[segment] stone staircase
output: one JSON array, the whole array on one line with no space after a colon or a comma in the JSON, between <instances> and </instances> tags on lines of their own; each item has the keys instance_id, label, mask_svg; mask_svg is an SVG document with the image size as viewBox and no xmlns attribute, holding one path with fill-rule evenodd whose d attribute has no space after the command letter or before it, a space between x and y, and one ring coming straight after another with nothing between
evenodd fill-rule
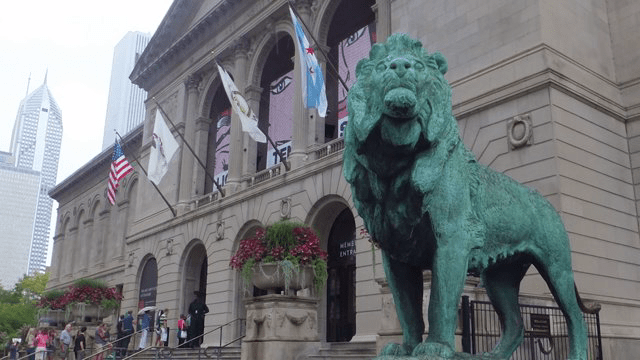
<instances>
[{"instance_id":1,"label":"stone staircase","mask_svg":"<svg viewBox=\"0 0 640 360\"><path fill-rule=\"evenodd\" d=\"M333 343L326 343L322 344L317 354L307 356L307 360L370 360L376 356L376 344L374 340L370 342L355 342Z\"/></svg>"},{"instance_id":2,"label":"stone staircase","mask_svg":"<svg viewBox=\"0 0 640 360\"><path fill-rule=\"evenodd\" d=\"M352 343L346 342L344 343L326 343L322 344L317 353L306 357L307 360L370 360L376 356L376 342L362 342ZM158 347L137 354L130 359L137 360L206 360L210 359L217 360L218 356L217 348L210 347L205 354L205 349L173 349L170 355L167 350L160 352ZM221 349L220 360L241 360L241 350L240 346L229 346ZM254 360L272 360L270 359L251 359Z\"/></svg>"},{"instance_id":3,"label":"stone staircase","mask_svg":"<svg viewBox=\"0 0 640 360\"><path fill-rule=\"evenodd\" d=\"M212 347L205 349L186 349L176 348L170 353L165 350L161 352L157 347L137 354L130 359L137 360L158 360L162 359L171 360L199 360L218 359L218 348ZM240 346L229 346L221 349L219 360L241 360L241 350Z\"/></svg>"}]
</instances>

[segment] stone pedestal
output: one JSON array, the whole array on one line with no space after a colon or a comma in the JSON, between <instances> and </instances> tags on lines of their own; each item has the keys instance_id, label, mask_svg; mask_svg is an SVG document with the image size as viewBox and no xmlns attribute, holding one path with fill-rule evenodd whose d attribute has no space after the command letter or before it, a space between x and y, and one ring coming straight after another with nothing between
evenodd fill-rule
<instances>
[{"instance_id":1,"label":"stone pedestal","mask_svg":"<svg viewBox=\"0 0 640 360\"><path fill-rule=\"evenodd\" d=\"M376 351L378 354L387 343L402 343L403 338L402 331L397 315L395 305L391 291L385 278L380 278L376 280L380 286L380 290L382 294L382 315L376 343ZM423 339L428 335L428 323L427 314L429 302L431 281L431 271L425 271L423 275L424 284L423 303L423 320L425 324L425 333ZM479 279L475 278L467 277L463 291L463 295L469 296L471 300L485 300L483 296L485 290L478 288ZM456 331L456 351L462 351L462 337L461 339L462 329L461 322L459 321L459 325Z\"/></svg>"},{"instance_id":2,"label":"stone pedestal","mask_svg":"<svg viewBox=\"0 0 640 360\"><path fill-rule=\"evenodd\" d=\"M259 359L272 359L293 360L304 353L309 353L320 347L319 342L317 318L318 299L283 295L266 295L245 300L247 313L246 322L246 335L242 343L242 360Z\"/></svg>"}]
</instances>

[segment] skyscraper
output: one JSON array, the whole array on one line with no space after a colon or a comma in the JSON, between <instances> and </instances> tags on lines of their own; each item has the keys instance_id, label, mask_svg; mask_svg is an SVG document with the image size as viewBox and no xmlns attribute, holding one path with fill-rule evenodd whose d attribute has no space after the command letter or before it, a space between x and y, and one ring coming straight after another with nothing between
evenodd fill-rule
<instances>
[{"instance_id":1,"label":"skyscraper","mask_svg":"<svg viewBox=\"0 0 640 360\"><path fill-rule=\"evenodd\" d=\"M151 38L150 34L138 32L128 32L114 48L114 52L111 77L102 148L104 150L113 146L115 137L114 128L122 137L144 121L145 113L144 101L147 95L145 91L131 82L129 76L136 62Z\"/></svg>"},{"instance_id":2,"label":"skyscraper","mask_svg":"<svg viewBox=\"0 0 640 360\"><path fill-rule=\"evenodd\" d=\"M2 229L2 236L0 240L0 253L7 254L0 263L0 285L6 289L11 288L19 280L21 276L29 271L29 258L31 247L30 245L34 228L36 207L38 200L40 181L40 172L26 169L15 168L15 159L10 153L0 152L0 195L0 229Z\"/></svg>"},{"instance_id":3,"label":"skyscraper","mask_svg":"<svg viewBox=\"0 0 640 360\"><path fill-rule=\"evenodd\" d=\"M46 265L46 260L53 200L49 197L48 192L56 183L62 135L62 129L61 112L47 85L47 78L45 74L44 83L24 99L20 104L12 135L10 149L16 169L33 171L41 173L37 194L37 202L30 246L28 273L44 270Z\"/></svg>"}]
</instances>

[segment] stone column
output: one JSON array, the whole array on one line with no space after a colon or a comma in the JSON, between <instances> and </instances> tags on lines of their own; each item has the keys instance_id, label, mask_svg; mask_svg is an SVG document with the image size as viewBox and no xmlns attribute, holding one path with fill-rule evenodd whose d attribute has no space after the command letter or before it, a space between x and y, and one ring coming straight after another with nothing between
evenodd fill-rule
<instances>
[{"instance_id":1,"label":"stone column","mask_svg":"<svg viewBox=\"0 0 640 360\"><path fill-rule=\"evenodd\" d=\"M78 225L69 229L69 242L64 250L63 260L64 272L64 278L71 278L73 274L74 268L73 269L74 259L78 258L79 247L79 243L77 238L78 232Z\"/></svg>"},{"instance_id":2,"label":"stone column","mask_svg":"<svg viewBox=\"0 0 640 360\"><path fill-rule=\"evenodd\" d=\"M244 134L244 140L242 176L244 178L249 177L256 172L257 142L251 138L248 134ZM256 114L259 117L260 100L263 90L260 86L250 85L246 87L245 93L245 97L250 107Z\"/></svg>"},{"instance_id":3,"label":"stone column","mask_svg":"<svg viewBox=\"0 0 640 360\"><path fill-rule=\"evenodd\" d=\"M244 150L243 152L244 134L240 120L237 114L233 111L231 122L229 168L227 183L224 189L228 189L229 193L233 193L239 190L243 166ZM240 91L245 88L247 71L246 67L248 56L249 43L246 39L242 38L237 40L234 46L234 70L232 74L235 85Z\"/></svg>"},{"instance_id":4,"label":"stone column","mask_svg":"<svg viewBox=\"0 0 640 360\"><path fill-rule=\"evenodd\" d=\"M184 137L187 143L193 148L194 144L197 113L197 107L199 92L198 88L200 83L201 77L192 75L187 77L184 83L187 91L186 101ZM182 161L180 171L180 176L179 211L184 211L188 203L192 198L194 194L193 177L194 166L199 166L192 153L185 144L181 144L182 150ZM175 123L177 120L171 119Z\"/></svg>"},{"instance_id":5,"label":"stone column","mask_svg":"<svg viewBox=\"0 0 640 360\"><path fill-rule=\"evenodd\" d=\"M82 232L84 239L79 239L83 244L83 252L81 258L81 271L85 273L88 272L89 268L95 265L89 261L91 257L91 253L93 250L94 243L96 236L94 236L94 222L93 218L89 218L83 224L84 228Z\"/></svg>"},{"instance_id":6,"label":"stone column","mask_svg":"<svg viewBox=\"0 0 640 360\"><path fill-rule=\"evenodd\" d=\"M391 0L376 0L376 4L372 8L376 16L376 37L377 35L376 43L384 43L391 34L392 29L391 24Z\"/></svg>"},{"instance_id":7,"label":"stone column","mask_svg":"<svg viewBox=\"0 0 640 360\"><path fill-rule=\"evenodd\" d=\"M62 276L63 262L63 253L65 249L65 241L64 243L65 235L63 234L58 234L53 237L54 242L52 252L52 264L55 264L55 268L53 268L51 272L52 276L52 280L59 282Z\"/></svg>"},{"instance_id":8,"label":"stone column","mask_svg":"<svg viewBox=\"0 0 640 360\"><path fill-rule=\"evenodd\" d=\"M195 122L195 142L192 146L203 164L206 164L207 159L208 139L209 131L212 120L205 117L198 117ZM195 159L193 170L193 180L192 182L193 194L197 197L205 194L205 183L206 171ZM213 176L213 168L210 175Z\"/></svg>"},{"instance_id":9,"label":"stone column","mask_svg":"<svg viewBox=\"0 0 640 360\"><path fill-rule=\"evenodd\" d=\"M307 151L309 131L309 111L305 108L303 99L301 86L297 85L294 100L293 132L292 141L291 166L294 168L302 166L307 160ZM300 18L305 24L310 25L311 11L311 0L297 0L296 7ZM298 46L296 44L296 54L293 60L294 64L294 74L295 84L302 84L299 56L300 57ZM295 43L295 34L292 34Z\"/></svg>"},{"instance_id":10,"label":"stone column","mask_svg":"<svg viewBox=\"0 0 640 360\"><path fill-rule=\"evenodd\" d=\"M258 359L274 359L291 360L298 359L305 354L317 351L319 344L317 311L318 305L318 299L314 298L280 295L267 295L246 299L247 314L246 319L246 336L242 343L241 360Z\"/></svg>"},{"instance_id":11,"label":"stone column","mask_svg":"<svg viewBox=\"0 0 640 360\"><path fill-rule=\"evenodd\" d=\"M104 267L105 261L105 249L107 245L105 244L110 237L111 230L113 228L110 223L111 219L111 207L105 207L99 214L99 224L95 248L92 252L92 261L97 268L101 268Z\"/></svg>"},{"instance_id":12,"label":"stone column","mask_svg":"<svg viewBox=\"0 0 640 360\"><path fill-rule=\"evenodd\" d=\"M120 259L120 255L124 252L124 248L126 244L127 218L130 207L130 202L128 199L119 204L117 212L115 213L116 219L115 234L113 231L111 237L112 241L107 240L104 248L106 265L112 267L115 261Z\"/></svg>"}]
</instances>

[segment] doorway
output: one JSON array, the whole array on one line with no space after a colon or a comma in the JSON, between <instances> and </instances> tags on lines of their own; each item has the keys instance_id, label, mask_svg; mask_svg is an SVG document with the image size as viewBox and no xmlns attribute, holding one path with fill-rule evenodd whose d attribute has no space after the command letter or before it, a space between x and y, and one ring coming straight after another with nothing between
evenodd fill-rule
<instances>
[{"instance_id":1,"label":"doorway","mask_svg":"<svg viewBox=\"0 0 640 360\"><path fill-rule=\"evenodd\" d=\"M206 254L206 249L202 243L198 243L192 247L187 256L184 267L183 276L183 284L184 284L182 300L181 313L186 315L188 312L189 304L197 298L197 293L201 293L206 304L208 265L208 258Z\"/></svg>"},{"instance_id":2,"label":"doorway","mask_svg":"<svg viewBox=\"0 0 640 360\"><path fill-rule=\"evenodd\" d=\"M328 272L329 276L327 282L327 313L326 342L349 342L354 335L356 328L355 293L355 272L356 268L355 259L355 238L356 238L354 217L349 209L344 209L335 220L330 231L328 242Z\"/></svg>"}]
</instances>

